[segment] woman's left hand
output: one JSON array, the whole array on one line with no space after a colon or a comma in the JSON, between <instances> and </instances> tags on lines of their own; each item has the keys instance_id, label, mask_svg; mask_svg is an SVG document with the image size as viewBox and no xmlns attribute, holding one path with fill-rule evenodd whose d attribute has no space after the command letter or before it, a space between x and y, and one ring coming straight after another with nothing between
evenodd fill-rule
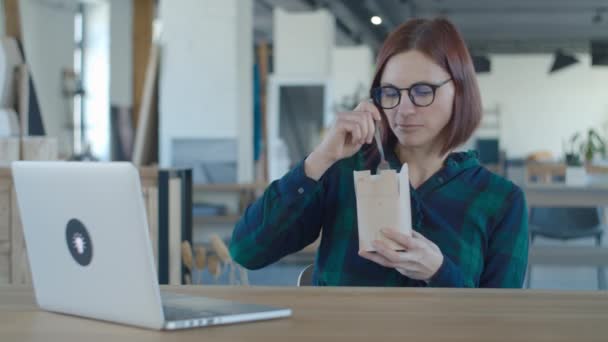
<instances>
[{"instance_id":1,"label":"woman's left hand","mask_svg":"<svg viewBox=\"0 0 608 342\"><path fill-rule=\"evenodd\" d=\"M441 266L443 262L443 255L438 246L416 231L412 231L413 235L411 237L391 229L383 229L382 232L384 236L401 246L404 251L396 251L390 248L387 243L379 240L373 241L373 246L378 253L364 252L359 252L360 256L381 265L385 267L394 268L399 272L407 277L412 279L428 281L434 276Z\"/></svg>"}]
</instances>

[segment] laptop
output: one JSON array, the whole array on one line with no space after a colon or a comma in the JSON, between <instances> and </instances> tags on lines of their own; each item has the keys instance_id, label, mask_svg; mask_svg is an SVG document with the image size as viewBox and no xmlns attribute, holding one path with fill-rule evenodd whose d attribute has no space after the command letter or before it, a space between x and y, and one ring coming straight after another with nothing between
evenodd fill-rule
<instances>
[{"instance_id":1,"label":"laptop","mask_svg":"<svg viewBox=\"0 0 608 342\"><path fill-rule=\"evenodd\" d=\"M41 162L21 161L11 163L22 222L36 300L40 308L49 311L80 316L147 328L169 330L290 317L293 312L287 308L278 308L160 291L152 250L138 171L132 164L124 162L107 163L50 161Z\"/></svg>"}]
</instances>

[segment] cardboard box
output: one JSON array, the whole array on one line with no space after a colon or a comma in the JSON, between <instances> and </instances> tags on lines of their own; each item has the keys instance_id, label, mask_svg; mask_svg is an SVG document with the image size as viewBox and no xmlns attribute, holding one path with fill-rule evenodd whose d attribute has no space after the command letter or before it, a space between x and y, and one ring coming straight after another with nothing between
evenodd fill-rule
<instances>
[{"instance_id":1,"label":"cardboard box","mask_svg":"<svg viewBox=\"0 0 608 342\"><path fill-rule=\"evenodd\" d=\"M402 247L384 237L380 230L384 228L391 228L411 237L412 231L412 225L409 176L407 164L404 164L398 174L395 170L384 170L373 176L369 170L353 172L354 177L357 207L357 212L359 243L359 251L375 251L371 243L375 240L382 240L387 242L392 249L399 251Z\"/></svg>"}]
</instances>

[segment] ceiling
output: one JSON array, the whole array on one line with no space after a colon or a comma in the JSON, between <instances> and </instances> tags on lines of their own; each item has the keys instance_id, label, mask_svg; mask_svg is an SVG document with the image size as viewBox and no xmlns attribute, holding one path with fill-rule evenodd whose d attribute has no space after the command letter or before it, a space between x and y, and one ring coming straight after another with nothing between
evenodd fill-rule
<instances>
[{"instance_id":1,"label":"ceiling","mask_svg":"<svg viewBox=\"0 0 608 342\"><path fill-rule=\"evenodd\" d=\"M272 41L272 9L276 7L295 12L325 8L332 12L336 18L336 45L347 45L365 43L377 50L387 34L399 24L413 17L428 17L445 16L457 25L474 54L489 53L526 53L553 52L559 48L574 52L588 52L590 39L608 40L608 0L410 0L255 0L254 20L256 40ZM384 20L380 26L372 25L369 18L374 15L378 15Z\"/></svg>"}]
</instances>

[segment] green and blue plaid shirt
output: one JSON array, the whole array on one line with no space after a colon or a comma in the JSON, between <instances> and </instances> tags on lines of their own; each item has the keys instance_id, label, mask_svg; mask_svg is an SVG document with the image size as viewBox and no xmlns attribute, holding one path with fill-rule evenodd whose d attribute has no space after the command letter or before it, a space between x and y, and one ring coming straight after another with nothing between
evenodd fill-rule
<instances>
[{"instance_id":1,"label":"green and blue plaid shirt","mask_svg":"<svg viewBox=\"0 0 608 342\"><path fill-rule=\"evenodd\" d=\"M322 236L316 259L313 280L315 285L377 286L485 287L517 288L522 286L528 260L528 241L527 208L523 191L509 181L492 173L480 165L475 152L451 153L444 163L444 167L416 189L411 189L412 221L414 229L435 243L444 254L444 263L428 283L408 278L393 269L381 266L358 255L358 232L353 170L371 169L360 151L352 157L337 162L316 182L305 175L303 161L282 178L270 184L261 198L251 205L237 224L233 233L230 249L233 259L246 268L257 269L275 262L284 256L299 251ZM390 149L386 156L393 169L400 169L401 164Z\"/></svg>"}]
</instances>

